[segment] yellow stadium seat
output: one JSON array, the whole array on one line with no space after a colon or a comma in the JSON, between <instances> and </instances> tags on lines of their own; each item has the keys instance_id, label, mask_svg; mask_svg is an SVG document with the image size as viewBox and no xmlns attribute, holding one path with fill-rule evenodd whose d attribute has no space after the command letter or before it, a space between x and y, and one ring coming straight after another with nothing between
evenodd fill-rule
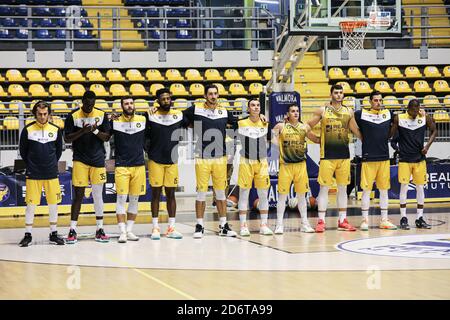
<instances>
[{"instance_id":1,"label":"yellow stadium seat","mask_svg":"<svg viewBox=\"0 0 450 320\"><path fill-rule=\"evenodd\" d=\"M400 93L408 93L412 92L412 90L407 82L403 80L399 80L394 83L394 88L395 92Z\"/></svg>"},{"instance_id":2,"label":"yellow stadium seat","mask_svg":"<svg viewBox=\"0 0 450 320\"><path fill-rule=\"evenodd\" d=\"M61 84L51 84L49 87L49 91L50 95L55 96L69 96L69 94Z\"/></svg>"},{"instance_id":3,"label":"yellow stadium seat","mask_svg":"<svg viewBox=\"0 0 450 320\"><path fill-rule=\"evenodd\" d=\"M203 79L203 78L200 73L197 69L187 69L185 72L185 78L189 81L202 81Z\"/></svg>"},{"instance_id":4,"label":"yellow stadium seat","mask_svg":"<svg viewBox=\"0 0 450 320\"><path fill-rule=\"evenodd\" d=\"M199 83L194 83L190 85L189 90L193 96L203 96L205 92L205 88L204 88L203 84Z\"/></svg>"},{"instance_id":5,"label":"yellow stadium seat","mask_svg":"<svg viewBox=\"0 0 450 320\"><path fill-rule=\"evenodd\" d=\"M258 71L255 69L250 68L245 70L243 75L244 75L245 80L262 80L262 79Z\"/></svg>"},{"instance_id":6,"label":"yellow stadium seat","mask_svg":"<svg viewBox=\"0 0 450 320\"><path fill-rule=\"evenodd\" d=\"M96 99L95 106L96 108L104 110L108 110L109 108L109 106L107 102L103 99Z\"/></svg>"},{"instance_id":7,"label":"yellow stadium seat","mask_svg":"<svg viewBox=\"0 0 450 320\"><path fill-rule=\"evenodd\" d=\"M361 102L361 106L364 108L370 107L370 99L369 101L370 97L369 96L365 96Z\"/></svg>"},{"instance_id":8,"label":"yellow stadium seat","mask_svg":"<svg viewBox=\"0 0 450 320\"><path fill-rule=\"evenodd\" d=\"M219 98L218 100L218 104L222 107L230 107L230 105L229 101L225 98Z\"/></svg>"},{"instance_id":9,"label":"yellow stadium seat","mask_svg":"<svg viewBox=\"0 0 450 320\"><path fill-rule=\"evenodd\" d=\"M183 84L179 83L172 83L170 87L170 91L171 91L173 95L180 96L188 96L189 94L188 90L187 92Z\"/></svg>"},{"instance_id":10,"label":"yellow stadium seat","mask_svg":"<svg viewBox=\"0 0 450 320\"><path fill-rule=\"evenodd\" d=\"M418 78L422 77L422 75L418 67L414 66L410 66L406 68L405 69L405 77L408 78Z\"/></svg>"},{"instance_id":11,"label":"yellow stadium seat","mask_svg":"<svg viewBox=\"0 0 450 320\"><path fill-rule=\"evenodd\" d=\"M188 101L186 99L182 98L179 98L174 100L173 106L179 108L188 108L189 106Z\"/></svg>"},{"instance_id":12,"label":"yellow stadium seat","mask_svg":"<svg viewBox=\"0 0 450 320\"><path fill-rule=\"evenodd\" d=\"M203 106L206 101L206 99L204 98L198 98L194 100L194 106L199 107ZM221 99L220 97L219 100Z\"/></svg>"},{"instance_id":13,"label":"yellow stadium seat","mask_svg":"<svg viewBox=\"0 0 450 320\"><path fill-rule=\"evenodd\" d=\"M20 71L16 69L8 69L5 75L7 80L10 81L21 82L25 82L26 80L22 75Z\"/></svg>"},{"instance_id":14,"label":"yellow stadium seat","mask_svg":"<svg viewBox=\"0 0 450 320\"><path fill-rule=\"evenodd\" d=\"M0 97L8 96L7 95L7 91L6 93L1 85L0 86Z\"/></svg>"},{"instance_id":15,"label":"yellow stadium seat","mask_svg":"<svg viewBox=\"0 0 450 320\"><path fill-rule=\"evenodd\" d=\"M37 82L46 81L45 77L43 77L41 72L39 70L33 69L29 69L26 73L26 78L31 82Z\"/></svg>"},{"instance_id":16,"label":"yellow stadium seat","mask_svg":"<svg viewBox=\"0 0 450 320\"><path fill-rule=\"evenodd\" d=\"M387 67L385 73L387 78L402 78L403 76L403 75L398 67L396 67L390 66L392 67Z\"/></svg>"},{"instance_id":17,"label":"yellow stadium seat","mask_svg":"<svg viewBox=\"0 0 450 320\"><path fill-rule=\"evenodd\" d=\"M217 69L206 69L204 75L206 80L211 81L219 81L223 80L223 77L222 77Z\"/></svg>"},{"instance_id":18,"label":"yellow stadium seat","mask_svg":"<svg viewBox=\"0 0 450 320\"><path fill-rule=\"evenodd\" d=\"M168 69L165 74L166 77L168 81L180 81L184 80L184 78L181 74L179 70L175 69Z\"/></svg>"},{"instance_id":19,"label":"yellow stadium seat","mask_svg":"<svg viewBox=\"0 0 450 320\"><path fill-rule=\"evenodd\" d=\"M165 87L164 86L164 85L159 83L155 83L150 86L150 94L153 96L155 96L157 91L158 90Z\"/></svg>"},{"instance_id":20,"label":"yellow stadium seat","mask_svg":"<svg viewBox=\"0 0 450 320\"><path fill-rule=\"evenodd\" d=\"M10 86L9 84L8 90L9 94L13 97L25 97L29 95L27 94L21 84L12 84Z\"/></svg>"},{"instance_id":21,"label":"yellow stadium seat","mask_svg":"<svg viewBox=\"0 0 450 320\"><path fill-rule=\"evenodd\" d=\"M247 92L242 84L243 83L232 83L231 85L230 83L229 90L231 95L245 95L249 93Z\"/></svg>"},{"instance_id":22,"label":"yellow stadium seat","mask_svg":"<svg viewBox=\"0 0 450 320\"><path fill-rule=\"evenodd\" d=\"M106 81L105 77L102 74L99 70L95 69L91 69L86 72L86 77L89 81L93 81L100 82Z\"/></svg>"},{"instance_id":23,"label":"yellow stadium seat","mask_svg":"<svg viewBox=\"0 0 450 320\"><path fill-rule=\"evenodd\" d=\"M164 78L161 74L159 70L155 69L150 69L146 71L146 76L149 81L160 81L164 80Z\"/></svg>"},{"instance_id":24,"label":"yellow stadium seat","mask_svg":"<svg viewBox=\"0 0 450 320\"><path fill-rule=\"evenodd\" d=\"M118 97L125 96L129 95L129 94L127 90L126 90L122 84L113 84L110 86L110 90L111 96L115 97L120 96Z\"/></svg>"},{"instance_id":25,"label":"yellow stadium seat","mask_svg":"<svg viewBox=\"0 0 450 320\"><path fill-rule=\"evenodd\" d=\"M444 98L443 102L445 106L446 107L450 107L450 95L446 95Z\"/></svg>"},{"instance_id":26,"label":"yellow stadium seat","mask_svg":"<svg viewBox=\"0 0 450 320\"><path fill-rule=\"evenodd\" d=\"M61 117L54 115L52 116L51 117L50 122L56 125L61 129L64 129L64 122L61 118Z\"/></svg>"},{"instance_id":27,"label":"yellow stadium seat","mask_svg":"<svg viewBox=\"0 0 450 320\"><path fill-rule=\"evenodd\" d=\"M25 110L29 109L29 107L27 108L26 102L25 104L22 100L11 100L8 106L8 109L13 112L18 112L19 108L19 105L22 104L24 109ZM40 100L34 100L31 105L35 105L33 104L38 101Z\"/></svg>"},{"instance_id":28,"label":"yellow stadium seat","mask_svg":"<svg viewBox=\"0 0 450 320\"><path fill-rule=\"evenodd\" d=\"M122 74L120 70L116 69L109 69L106 73L106 78L110 81L124 81L125 79Z\"/></svg>"},{"instance_id":29,"label":"yellow stadium seat","mask_svg":"<svg viewBox=\"0 0 450 320\"><path fill-rule=\"evenodd\" d=\"M13 116L8 116L3 119L3 127L7 130L18 130L19 128L19 120L17 117Z\"/></svg>"},{"instance_id":30,"label":"yellow stadium seat","mask_svg":"<svg viewBox=\"0 0 450 320\"><path fill-rule=\"evenodd\" d=\"M351 96L346 96L348 97L344 97L343 104L343 105L354 109L356 105L356 101L355 97Z\"/></svg>"},{"instance_id":31,"label":"yellow stadium seat","mask_svg":"<svg viewBox=\"0 0 450 320\"><path fill-rule=\"evenodd\" d=\"M57 113L68 113L70 110L64 100L59 100L59 99L57 100L53 100L51 104L52 112Z\"/></svg>"},{"instance_id":32,"label":"yellow stadium seat","mask_svg":"<svg viewBox=\"0 0 450 320\"><path fill-rule=\"evenodd\" d=\"M447 111L443 110L435 110L433 114L433 118L435 121L436 122L450 122L450 117Z\"/></svg>"},{"instance_id":33,"label":"yellow stadium seat","mask_svg":"<svg viewBox=\"0 0 450 320\"><path fill-rule=\"evenodd\" d=\"M27 111L32 109L32 107L38 102L42 100L40 99L35 99L30 102L24 102L24 104L26 108L25 108ZM22 102L19 100L15 100L13 101ZM18 108L18 105L14 106L17 108Z\"/></svg>"},{"instance_id":34,"label":"yellow stadium seat","mask_svg":"<svg viewBox=\"0 0 450 320\"><path fill-rule=\"evenodd\" d=\"M247 106L248 100L249 99L244 98L240 97L242 98L236 98L234 101L233 106L236 108L241 108L245 106Z\"/></svg>"},{"instance_id":35,"label":"yellow stadium seat","mask_svg":"<svg viewBox=\"0 0 450 320\"><path fill-rule=\"evenodd\" d=\"M71 108L74 109L78 108L82 106L82 102L81 99L77 99L73 100L73 101L71 105Z\"/></svg>"},{"instance_id":36,"label":"yellow stadium seat","mask_svg":"<svg viewBox=\"0 0 450 320\"><path fill-rule=\"evenodd\" d=\"M44 97L48 96L48 94L45 90L43 86L40 84L31 84L28 91L29 91L29 94L34 97L35 96Z\"/></svg>"},{"instance_id":37,"label":"yellow stadium seat","mask_svg":"<svg viewBox=\"0 0 450 320\"><path fill-rule=\"evenodd\" d=\"M374 89L382 93L392 93L393 91L390 87L389 83L385 81L377 81L375 84Z\"/></svg>"},{"instance_id":38,"label":"yellow stadium seat","mask_svg":"<svg viewBox=\"0 0 450 320\"><path fill-rule=\"evenodd\" d=\"M228 92L223 85L224 84L219 83L215 83L213 84L217 86L219 91L219 95L226 95L230 94Z\"/></svg>"},{"instance_id":39,"label":"yellow stadium seat","mask_svg":"<svg viewBox=\"0 0 450 320\"><path fill-rule=\"evenodd\" d=\"M229 81L232 80L242 80L242 78L239 73L238 70L234 69L226 69L224 73L224 78Z\"/></svg>"},{"instance_id":40,"label":"yellow stadium seat","mask_svg":"<svg viewBox=\"0 0 450 320\"><path fill-rule=\"evenodd\" d=\"M443 73L445 77L450 77L450 64L449 66L445 66L443 70Z\"/></svg>"},{"instance_id":41,"label":"yellow stadium seat","mask_svg":"<svg viewBox=\"0 0 450 320\"><path fill-rule=\"evenodd\" d=\"M145 111L149 109L150 106L149 105L148 101L147 101L144 99L136 99L134 102L135 108L139 110Z\"/></svg>"},{"instance_id":42,"label":"yellow stadium seat","mask_svg":"<svg viewBox=\"0 0 450 320\"><path fill-rule=\"evenodd\" d=\"M264 79L268 81L269 80L272 78L272 69L266 69L263 71L263 75Z\"/></svg>"},{"instance_id":43,"label":"yellow stadium seat","mask_svg":"<svg viewBox=\"0 0 450 320\"><path fill-rule=\"evenodd\" d=\"M251 83L249 87L249 93L252 95L259 95L263 90L264 89L262 84L260 83Z\"/></svg>"},{"instance_id":44,"label":"yellow stadium seat","mask_svg":"<svg viewBox=\"0 0 450 320\"><path fill-rule=\"evenodd\" d=\"M441 73L440 73L438 68L434 66L426 66L424 69L424 73L425 77L430 77L434 78L441 77Z\"/></svg>"},{"instance_id":45,"label":"yellow stadium seat","mask_svg":"<svg viewBox=\"0 0 450 320\"><path fill-rule=\"evenodd\" d=\"M372 88L371 88L369 83L366 81L358 81L355 85L355 89L356 93L370 93L372 92Z\"/></svg>"},{"instance_id":46,"label":"yellow stadium seat","mask_svg":"<svg viewBox=\"0 0 450 320\"><path fill-rule=\"evenodd\" d=\"M66 76L68 80L74 82L74 81L78 82L80 81L84 81L86 80L84 76L81 74L80 70L76 69L70 69L66 72Z\"/></svg>"},{"instance_id":47,"label":"yellow stadium seat","mask_svg":"<svg viewBox=\"0 0 450 320\"><path fill-rule=\"evenodd\" d=\"M398 100L397 97L393 96L386 96L383 98L383 102L382 102L384 106L385 107L390 109L401 108L401 105Z\"/></svg>"},{"instance_id":48,"label":"yellow stadium seat","mask_svg":"<svg viewBox=\"0 0 450 320\"><path fill-rule=\"evenodd\" d=\"M108 96L109 94L106 90L104 86L101 84L91 84L90 89L92 91L98 96Z\"/></svg>"},{"instance_id":49,"label":"yellow stadium seat","mask_svg":"<svg viewBox=\"0 0 450 320\"><path fill-rule=\"evenodd\" d=\"M431 92L431 88L430 88L428 83L426 81L422 80L416 80L414 84L414 90L417 92Z\"/></svg>"},{"instance_id":50,"label":"yellow stadium seat","mask_svg":"<svg viewBox=\"0 0 450 320\"><path fill-rule=\"evenodd\" d=\"M0 72L0 82L5 82L6 80L1 74Z\"/></svg>"},{"instance_id":51,"label":"yellow stadium seat","mask_svg":"<svg viewBox=\"0 0 450 320\"><path fill-rule=\"evenodd\" d=\"M359 67L352 67L348 69L347 74L348 78L353 79L360 79L365 78L365 76L362 71Z\"/></svg>"},{"instance_id":52,"label":"yellow stadium seat","mask_svg":"<svg viewBox=\"0 0 450 320\"><path fill-rule=\"evenodd\" d=\"M434 90L437 92L449 92L450 90L448 82L445 80L436 80L433 85Z\"/></svg>"},{"instance_id":53,"label":"yellow stadium seat","mask_svg":"<svg viewBox=\"0 0 450 320\"><path fill-rule=\"evenodd\" d=\"M142 75L140 71L136 69L128 69L126 73L126 78L130 81L142 81L146 79L142 76Z\"/></svg>"},{"instance_id":54,"label":"yellow stadium seat","mask_svg":"<svg viewBox=\"0 0 450 320\"><path fill-rule=\"evenodd\" d=\"M402 102L403 106L407 107L406 106L408 105L409 101L413 99L417 99L417 97L413 95L408 95L404 97L403 96L403 100Z\"/></svg>"},{"instance_id":55,"label":"yellow stadium seat","mask_svg":"<svg viewBox=\"0 0 450 320\"><path fill-rule=\"evenodd\" d=\"M132 83L130 87L130 91L131 95L136 96L148 96L149 94L146 90L144 86L142 84L138 83Z\"/></svg>"},{"instance_id":56,"label":"yellow stadium seat","mask_svg":"<svg viewBox=\"0 0 450 320\"><path fill-rule=\"evenodd\" d=\"M8 113L8 109L7 111L5 104L0 101L0 114L4 113ZM0 128L1 130L1 125Z\"/></svg>"},{"instance_id":57,"label":"yellow stadium seat","mask_svg":"<svg viewBox=\"0 0 450 320\"><path fill-rule=\"evenodd\" d=\"M86 91L84 86L81 84L71 84L69 88L69 92L72 96L77 97L79 97L83 96L84 92Z\"/></svg>"},{"instance_id":58,"label":"yellow stadium seat","mask_svg":"<svg viewBox=\"0 0 450 320\"><path fill-rule=\"evenodd\" d=\"M329 78L333 80L338 79L346 79L346 77L344 73L341 68L337 67L332 67L331 69L330 67L328 74Z\"/></svg>"},{"instance_id":59,"label":"yellow stadium seat","mask_svg":"<svg viewBox=\"0 0 450 320\"><path fill-rule=\"evenodd\" d=\"M62 75L60 71L56 69L49 69L48 71L47 69L46 75L47 79L51 82L57 82L66 81L66 78L63 76Z\"/></svg>"},{"instance_id":60,"label":"yellow stadium seat","mask_svg":"<svg viewBox=\"0 0 450 320\"><path fill-rule=\"evenodd\" d=\"M349 83L344 81L339 81L341 82L335 83L342 86L343 88L344 95L345 94L353 94L354 92L352 88L351 88Z\"/></svg>"},{"instance_id":61,"label":"yellow stadium seat","mask_svg":"<svg viewBox=\"0 0 450 320\"><path fill-rule=\"evenodd\" d=\"M384 78L384 74L382 72L379 67L370 67L366 70L366 74L369 79L377 79Z\"/></svg>"},{"instance_id":62,"label":"yellow stadium seat","mask_svg":"<svg viewBox=\"0 0 450 320\"><path fill-rule=\"evenodd\" d=\"M115 112L122 112L121 101L121 99L115 99L112 104L112 111ZM136 106L136 99L135 101L134 100Z\"/></svg>"},{"instance_id":63,"label":"yellow stadium seat","mask_svg":"<svg viewBox=\"0 0 450 320\"><path fill-rule=\"evenodd\" d=\"M422 104L426 107L431 108L441 107L441 105L437 96L433 95L426 95L423 99L423 100Z\"/></svg>"}]
</instances>

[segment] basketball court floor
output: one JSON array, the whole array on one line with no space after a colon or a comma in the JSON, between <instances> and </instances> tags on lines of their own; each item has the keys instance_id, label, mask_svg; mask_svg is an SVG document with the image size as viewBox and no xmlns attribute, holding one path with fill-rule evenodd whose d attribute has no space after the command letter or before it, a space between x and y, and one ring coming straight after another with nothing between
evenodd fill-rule
<instances>
[{"instance_id":1,"label":"basketball court floor","mask_svg":"<svg viewBox=\"0 0 450 320\"><path fill-rule=\"evenodd\" d=\"M24 228L0 229L0 295L0 299L216 299L224 300L237 299L450 299L450 206L441 204L427 205L425 218L434 227L430 230L419 230L414 227L415 209L408 205L408 215L411 226L409 231L387 231L377 229L379 216L370 216L371 231L342 232L336 230L337 218L333 209L327 217L327 231L323 234L300 234L298 213L291 213L285 223L285 235L259 236L259 219L250 219L251 237L224 238L217 236L218 218L212 207L208 208L205 237L201 240L192 238L196 215L191 211L193 200L180 199L177 228L185 237L180 240L162 238L158 242L150 239L151 228L149 214L141 215L133 231L141 237L139 242L117 243L118 232L114 215L107 216L105 229L112 237L111 243L98 243L93 240L95 225L79 227L80 240L76 245L54 246L48 243L48 227L33 228L33 246L20 249L17 244L23 235ZM349 211L349 221L359 227L360 209L355 205ZM400 217L396 205L391 205L390 212L392 221L398 225ZM230 212L229 217L233 229L239 230L238 213ZM59 222L67 227L59 227L60 233L67 234L68 217L62 217ZM275 227L275 212L269 221L271 227ZM36 224L46 226L46 218L42 217ZM315 224L317 217L311 217L310 224ZM253 212L249 218L258 218ZM163 222L162 233L167 228Z\"/></svg>"}]
</instances>

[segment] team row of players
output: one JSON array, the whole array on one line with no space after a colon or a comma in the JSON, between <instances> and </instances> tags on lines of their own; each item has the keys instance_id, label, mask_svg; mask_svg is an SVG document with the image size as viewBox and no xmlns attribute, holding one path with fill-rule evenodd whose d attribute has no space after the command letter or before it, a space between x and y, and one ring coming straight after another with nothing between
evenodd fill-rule
<instances>
[{"instance_id":1,"label":"team row of players","mask_svg":"<svg viewBox=\"0 0 450 320\"><path fill-rule=\"evenodd\" d=\"M226 109L218 105L218 88L211 84L205 88L206 103L202 106L193 106L183 111L172 109L171 92L164 88L156 92L160 108L153 108L144 116L136 114L132 97L121 98L122 114L109 121L106 113L94 107L96 98L93 92L87 90L82 99L82 106L71 113L65 121L64 140L72 143L73 153L72 183L74 188L69 235L65 243L77 243L76 227L85 188L91 183L97 224L96 241L105 242L110 241L103 228L103 185L106 180L104 143L114 136L116 190L117 194L116 212L120 231L119 242L139 240L132 230L138 211L138 197L146 192L145 171L143 150L147 140L149 179L152 189L152 212L153 220L152 239L160 239L161 234L158 222L159 200L163 186L166 194L169 222L166 237L179 239L183 236L175 228L176 201L175 192L178 182L178 145L181 129L192 125L197 140L195 165L197 186L195 238L202 238L204 231L203 221L208 180L212 179L220 220L219 235L235 237L237 233L231 229L226 219L227 162L225 140L227 126L235 127L242 146L238 173L240 236L250 236L246 220L249 192L253 182L258 194L261 217L260 233L266 235L274 234L268 226L268 204L267 193L270 184L267 159L267 137L280 146L280 161L276 234L283 234L283 218L287 196L293 182L297 195L302 222L301 232L324 232L329 189L335 181L337 185L337 203L339 210L338 230L356 231L346 218L347 202L346 185L350 184L350 169L349 136L350 131L362 140L362 164L361 185L363 190L361 230L368 230L368 214L370 202L370 192L375 181L380 192L381 221L380 229L397 229L387 218L387 191L390 187L389 157L388 140L398 132L400 161L399 165L401 229L409 229L406 213L406 194L411 175L417 187L417 228L430 228L423 218L423 187L426 182L425 156L436 135L436 128L431 118L423 113L417 100L411 100L405 113L394 116L387 110L382 108L382 98L380 92L373 92L370 97L371 109L355 112L343 105L343 89L338 85L332 86L330 104L316 110L312 119L306 123L299 122L300 113L297 104L288 108L285 121L270 130L265 117L261 113L259 100L253 99L248 102L248 116L236 118ZM24 127L20 140L20 152L27 165L26 196L26 234L19 245L27 246L32 242L31 231L35 208L40 202L42 187L46 192L51 227L50 242L64 244L64 240L56 233L57 205L61 199L56 164L61 155L63 135L60 129L48 121L51 106L41 100L32 109L37 120ZM320 145L321 155L318 181L320 185L318 200L319 218L315 229L307 221L305 194L309 188L306 166L306 137ZM321 121L321 134L318 138L311 129ZM426 128L431 130L430 139L424 147ZM127 198L129 203L125 210Z\"/></svg>"}]
</instances>

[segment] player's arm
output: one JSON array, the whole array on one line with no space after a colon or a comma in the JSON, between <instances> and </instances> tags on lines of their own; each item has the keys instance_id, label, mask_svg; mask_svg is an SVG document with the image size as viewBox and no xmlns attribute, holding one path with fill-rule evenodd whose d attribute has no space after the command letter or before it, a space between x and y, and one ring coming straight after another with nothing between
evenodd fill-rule
<instances>
[{"instance_id":1,"label":"player's arm","mask_svg":"<svg viewBox=\"0 0 450 320\"><path fill-rule=\"evenodd\" d=\"M79 130L74 132L75 127L72 115L69 115L66 119L64 127L64 141L67 143L71 143L79 138L85 134L91 131L91 125L87 124L84 125L82 129Z\"/></svg>"},{"instance_id":2,"label":"player's arm","mask_svg":"<svg viewBox=\"0 0 450 320\"><path fill-rule=\"evenodd\" d=\"M311 141L317 144L320 144L321 140L321 138L315 134L313 132L311 128L308 124L305 124L307 134L306 135Z\"/></svg>"},{"instance_id":3,"label":"player's arm","mask_svg":"<svg viewBox=\"0 0 450 320\"><path fill-rule=\"evenodd\" d=\"M353 112L352 111L352 116L349 121L349 127L352 132L355 136L361 140L363 140L363 138L360 130L356 122L355 117Z\"/></svg>"},{"instance_id":4,"label":"player's arm","mask_svg":"<svg viewBox=\"0 0 450 320\"><path fill-rule=\"evenodd\" d=\"M279 137L280 133L282 130L284 126L284 123L277 123L272 130L272 136L271 143L276 144L274 145L279 145Z\"/></svg>"},{"instance_id":5,"label":"player's arm","mask_svg":"<svg viewBox=\"0 0 450 320\"><path fill-rule=\"evenodd\" d=\"M312 118L307 122L310 128L314 128L320 121L322 119L322 115L325 109L326 108L322 107L314 111Z\"/></svg>"},{"instance_id":6,"label":"player's arm","mask_svg":"<svg viewBox=\"0 0 450 320\"><path fill-rule=\"evenodd\" d=\"M101 140L105 142L109 141L110 137L111 139L111 135L110 133L111 129L109 121L108 121L106 113L105 112L103 121L101 125L97 127L97 121L92 127L92 133L98 137Z\"/></svg>"},{"instance_id":7,"label":"player's arm","mask_svg":"<svg viewBox=\"0 0 450 320\"><path fill-rule=\"evenodd\" d=\"M194 106L192 106L182 111L183 115L184 122L183 124L185 127L192 126L194 122Z\"/></svg>"},{"instance_id":8,"label":"player's arm","mask_svg":"<svg viewBox=\"0 0 450 320\"><path fill-rule=\"evenodd\" d=\"M425 155L426 155L431 145L434 141L437 135L437 130L436 125L434 121L430 116L431 115L427 115L426 118L426 124L429 129L431 132L428 143L425 146L422 150L422 154Z\"/></svg>"},{"instance_id":9,"label":"player's arm","mask_svg":"<svg viewBox=\"0 0 450 320\"><path fill-rule=\"evenodd\" d=\"M27 162L28 145L28 141L27 132L26 128L24 129L23 129L20 136L19 145L19 150L21 158L26 162Z\"/></svg>"},{"instance_id":10,"label":"player's arm","mask_svg":"<svg viewBox=\"0 0 450 320\"><path fill-rule=\"evenodd\" d=\"M398 125L399 121L398 119L398 115L395 115L394 119L390 128L389 138L395 137L393 136L397 133L398 129Z\"/></svg>"},{"instance_id":11,"label":"player's arm","mask_svg":"<svg viewBox=\"0 0 450 320\"><path fill-rule=\"evenodd\" d=\"M63 146L62 130L60 129L58 129L56 144L56 155L58 162L62 154Z\"/></svg>"}]
</instances>

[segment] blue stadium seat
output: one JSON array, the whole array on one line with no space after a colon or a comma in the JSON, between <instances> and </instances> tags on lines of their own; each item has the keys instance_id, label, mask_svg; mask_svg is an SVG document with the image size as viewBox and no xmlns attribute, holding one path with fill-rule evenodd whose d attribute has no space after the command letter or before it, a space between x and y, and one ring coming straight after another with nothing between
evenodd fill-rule
<instances>
[{"instance_id":1,"label":"blue stadium seat","mask_svg":"<svg viewBox=\"0 0 450 320\"><path fill-rule=\"evenodd\" d=\"M147 16L151 17L155 17L159 16L159 12L158 8L152 7L153 8L148 8L143 11L147 13Z\"/></svg>"},{"instance_id":2,"label":"blue stadium seat","mask_svg":"<svg viewBox=\"0 0 450 320\"><path fill-rule=\"evenodd\" d=\"M192 39L192 35L190 34L188 30L182 29L181 30L177 30L176 34L176 38L179 39Z\"/></svg>"},{"instance_id":3,"label":"blue stadium seat","mask_svg":"<svg viewBox=\"0 0 450 320\"><path fill-rule=\"evenodd\" d=\"M176 8L173 10L174 16L180 17L184 17L189 16L189 10L187 9Z\"/></svg>"},{"instance_id":4,"label":"blue stadium seat","mask_svg":"<svg viewBox=\"0 0 450 320\"><path fill-rule=\"evenodd\" d=\"M65 28L66 26L66 20L64 18L60 18L56 20L56 25L60 27Z\"/></svg>"},{"instance_id":5,"label":"blue stadium seat","mask_svg":"<svg viewBox=\"0 0 450 320\"><path fill-rule=\"evenodd\" d=\"M55 8L51 8L51 11L53 16L62 17L66 16L66 9L63 7L59 7Z\"/></svg>"},{"instance_id":6,"label":"blue stadium seat","mask_svg":"<svg viewBox=\"0 0 450 320\"><path fill-rule=\"evenodd\" d=\"M157 21L153 19L142 19L138 21L136 25L140 28L145 28L147 25L147 28L152 28L157 27L156 22L157 24Z\"/></svg>"},{"instance_id":7,"label":"blue stadium seat","mask_svg":"<svg viewBox=\"0 0 450 320\"><path fill-rule=\"evenodd\" d=\"M188 21L185 19L179 19L176 23L176 27L179 28L188 27L190 26Z\"/></svg>"},{"instance_id":8,"label":"blue stadium seat","mask_svg":"<svg viewBox=\"0 0 450 320\"><path fill-rule=\"evenodd\" d=\"M15 9L14 15L19 16L27 16L28 14L28 8L24 6L20 6L16 8Z\"/></svg>"},{"instance_id":9,"label":"blue stadium seat","mask_svg":"<svg viewBox=\"0 0 450 320\"><path fill-rule=\"evenodd\" d=\"M87 17L88 16L87 12L83 7L80 11L80 15L83 17Z\"/></svg>"},{"instance_id":10,"label":"blue stadium seat","mask_svg":"<svg viewBox=\"0 0 450 320\"><path fill-rule=\"evenodd\" d=\"M26 29L20 29L16 30L16 38L23 39L28 39L28 37L29 31Z\"/></svg>"},{"instance_id":11,"label":"blue stadium seat","mask_svg":"<svg viewBox=\"0 0 450 320\"><path fill-rule=\"evenodd\" d=\"M26 18L15 18L15 23L16 21L17 26L26 27L28 26L28 19Z\"/></svg>"},{"instance_id":12,"label":"blue stadium seat","mask_svg":"<svg viewBox=\"0 0 450 320\"><path fill-rule=\"evenodd\" d=\"M57 29L59 30L56 30L55 38L61 39L65 39L66 37L66 30L62 29Z\"/></svg>"},{"instance_id":13,"label":"blue stadium seat","mask_svg":"<svg viewBox=\"0 0 450 320\"><path fill-rule=\"evenodd\" d=\"M93 38L92 34L89 33L88 30L75 30L74 33L74 38L81 39L91 39Z\"/></svg>"},{"instance_id":14,"label":"blue stadium seat","mask_svg":"<svg viewBox=\"0 0 450 320\"><path fill-rule=\"evenodd\" d=\"M83 28L93 28L93 24L87 19L86 18L81 18L83 19L80 19L82 29Z\"/></svg>"},{"instance_id":15,"label":"blue stadium seat","mask_svg":"<svg viewBox=\"0 0 450 320\"><path fill-rule=\"evenodd\" d=\"M9 39L13 38L13 35L10 33L8 29L0 29L0 38L5 39Z\"/></svg>"},{"instance_id":16,"label":"blue stadium seat","mask_svg":"<svg viewBox=\"0 0 450 320\"><path fill-rule=\"evenodd\" d=\"M10 7L6 6L0 6L0 16L10 16L14 15L14 12Z\"/></svg>"},{"instance_id":17,"label":"blue stadium seat","mask_svg":"<svg viewBox=\"0 0 450 320\"><path fill-rule=\"evenodd\" d=\"M16 25L16 23L14 19L12 18L7 17L5 18L0 19L0 26L7 27L15 27Z\"/></svg>"},{"instance_id":18,"label":"blue stadium seat","mask_svg":"<svg viewBox=\"0 0 450 320\"><path fill-rule=\"evenodd\" d=\"M48 18L43 18L45 19L40 19L40 26L45 28L49 28L56 27L56 25L52 20Z\"/></svg>"},{"instance_id":19,"label":"blue stadium seat","mask_svg":"<svg viewBox=\"0 0 450 320\"><path fill-rule=\"evenodd\" d=\"M129 14L133 17L143 17L145 16L145 12L144 9L140 8L135 8L137 9L129 9ZM128 5L127 3L126 5Z\"/></svg>"},{"instance_id":20,"label":"blue stadium seat","mask_svg":"<svg viewBox=\"0 0 450 320\"><path fill-rule=\"evenodd\" d=\"M153 32L152 30L151 37L154 39L160 39L161 37L160 30L154 30Z\"/></svg>"},{"instance_id":21,"label":"blue stadium seat","mask_svg":"<svg viewBox=\"0 0 450 320\"><path fill-rule=\"evenodd\" d=\"M41 39L50 39L53 37L48 33L50 32L46 29L41 29L36 31L36 38Z\"/></svg>"},{"instance_id":22,"label":"blue stadium seat","mask_svg":"<svg viewBox=\"0 0 450 320\"><path fill-rule=\"evenodd\" d=\"M35 16L51 16L52 14L49 7L37 7L32 9L32 15Z\"/></svg>"}]
</instances>

